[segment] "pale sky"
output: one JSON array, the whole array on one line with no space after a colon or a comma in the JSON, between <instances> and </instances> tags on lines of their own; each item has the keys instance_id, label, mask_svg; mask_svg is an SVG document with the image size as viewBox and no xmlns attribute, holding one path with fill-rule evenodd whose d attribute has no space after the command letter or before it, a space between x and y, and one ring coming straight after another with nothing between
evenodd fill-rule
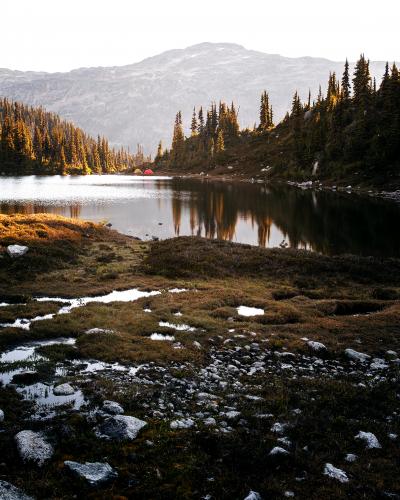
<instances>
[{"instance_id":1,"label":"pale sky","mask_svg":"<svg viewBox=\"0 0 400 500\"><path fill-rule=\"evenodd\" d=\"M84 66L108 66L130 64L172 48L183 48L200 42L229 42L241 44L250 49L292 57L305 56L323 57L340 61L346 59L355 60L362 51L372 60L400 60L400 41L399 36L400 0L216 0L1 0L0 4L2 49L0 53L0 67L24 70L65 71Z\"/></svg>"}]
</instances>

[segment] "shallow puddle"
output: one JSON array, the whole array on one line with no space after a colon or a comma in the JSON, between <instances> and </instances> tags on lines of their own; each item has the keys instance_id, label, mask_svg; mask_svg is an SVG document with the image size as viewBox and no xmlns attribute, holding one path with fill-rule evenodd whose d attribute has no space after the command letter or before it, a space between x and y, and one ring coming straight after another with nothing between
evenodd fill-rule
<instances>
[{"instance_id":1,"label":"shallow puddle","mask_svg":"<svg viewBox=\"0 0 400 500\"><path fill-rule=\"evenodd\" d=\"M148 297L161 294L159 291L144 292L136 289L132 289L119 291L114 291L108 294L99 296L75 298L46 297L34 298L33 300L40 302L56 302L64 304L58 311L57 313L40 316L31 319L21 318L16 319L13 323L6 323L0 324L0 327L19 328L29 330L32 323L39 321L47 320L51 319L57 315L66 314L70 313L72 309L85 306L90 303L133 302L143 297ZM6 306L10 304L5 304Z\"/></svg>"}]
</instances>

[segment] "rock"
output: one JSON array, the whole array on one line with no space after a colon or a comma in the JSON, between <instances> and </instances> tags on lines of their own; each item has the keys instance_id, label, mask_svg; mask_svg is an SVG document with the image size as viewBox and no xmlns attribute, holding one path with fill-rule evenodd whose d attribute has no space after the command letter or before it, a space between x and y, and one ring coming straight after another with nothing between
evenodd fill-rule
<instances>
[{"instance_id":1,"label":"rock","mask_svg":"<svg viewBox=\"0 0 400 500\"><path fill-rule=\"evenodd\" d=\"M0 499L5 500L33 500L33 497L27 495L21 490L6 481L0 480Z\"/></svg>"},{"instance_id":2,"label":"rock","mask_svg":"<svg viewBox=\"0 0 400 500\"><path fill-rule=\"evenodd\" d=\"M186 419L184 419L171 421L170 426L171 429L187 429L192 427L196 424L195 423L192 419L188 418Z\"/></svg>"},{"instance_id":3,"label":"rock","mask_svg":"<svg viewBox=\"0 0 400 500\"><path fill-rule=\"evenodd\" d=\"M257 492L250 490L249 494L246 496L244 500L262 500L262 499L261 495Z\"/></svg>"},{"instance_id":4,"label":"rock","mask_svg":"<svg viewBox=\"0 0 400 500\"><path fill-rule=\"evenodd\" d=\"M95 433L98 437L106 439L112 439L120 441L123 440L132 440L136 438L139 432L147 423L135 417L122 415L117 415L107 419L95 429Z\"/></svg>"},{"instance_id":5,"label":"rock","mask_svg":"<svg viewBox=\"0 0 400 500\"><path fill-rule=\"evenodd\" d=\"M51 444L49 444L41 433L35 432L28 430L22 430L15 437L17 448L22 460L25 462L29 461L34 462L39 466L41 466L54 455L54 450Z\"/></svg>"},{"instance_id":6,"label":"rock","mask_svg":"<svg viewBox=\"0 0 400 500\"><path fill-rule=\"evenodd\" d=\"M307 344L312 350L317 351L323 351L327 349L325 345L322 343L314 341L308 341Z\"/></svg>"},{"instance_id":7,"label":"rock","mask_svg":"<svg viewBox=\"0 0 400 500\"><path fill-rule=\"evenodd\" d=\"M196 349L201 350L202 348L201 344L197 341L193 341L193 345Z\"/></svg>"},{"instance_id":8,"label":"rock","mask_svg":"<svg viewBox=\"0 0 400 500\"><path fill-rule=\"evenodd\" d=\"M354 350L350 348L346 349L345 350L345 354L349 359L363 363L367 362L370 358L370 356L364 353L359 352Z\"/></svg>"},{"instance_id":9,"label":"rock","mask_svg":"<svg viewBox=\"0 0 400 500\"><path fill-rule=\"evenodd\" d=\"M109 329L96 328L92 328L90 329L85 331L86 334L110 334L114 333L113 330Z\"/></svg>"},{"instance_id":10,"label":"rock","mask_svg":"<svg viewBox=\"0 0 400 500\"><path fill-rule=\"evenodd\" d=\"M117 472L107 463L93 462L95 463L86 462L84 464L72 461L65 461L64 465L68 468L75 474L80 477L86 479L91 486L96 486L106 482L115 478L118 476Z\"/></svg>"},{"instance_id":11,"label":"rock","mask_svg":"<svg viewBox=\"0 0 400 500\"><path fill-rule=\"evenodd\" d=\"M119 415L124 413L124 410L122 406L118 403L113 401L107 400L105 400L102 407L105 412L110 414L113 415Z\"/></svg>"},{"instance_id":12,"label":"rock","mask_svg":"<svg viewBox=\"0 0 400 500\"><path fill-rule=\"evenodd\" d=\"M239 417L241 413L240 411L233 410L226 412L224 415L227 419L232 420L233 420Z\"/></svg>"},{"instance_id":13,"label":"rock","mask_svg":"<svg viewBox=\"0 0 400 500\"><path fill-rule=\"evenodd\" d=\"M381 446L377 438L373 433L369 432L360 431L355 437L355 439L359 439L365 442L366 446L366 449L372 449L377 448L377 449L381 448Z\"/></svg>"},{"instance_id":14,"label":"rock","mask_svg":"<svg viewBox=\"0 0 400 500\"><path fill-rule=\"evenodd\" d=\"M12 258L17 258L22 256L28 252L29 248L29 247L15 244L17 245L10 245L7 247L7 251L8 255Z\"/></svg>"},{"instance_id":15,"label":"rock","mask_svg":"<svg viewBox=\"0 0 400 500\"><path fill-rule=\"evenodd\" d=\"M4 411L0 409L0 422L3 422L4 420Z\"/></svg>"},{"instance_id":16,"label":"rock","mask_svg":"<svg viewBox=\"0 0 400 500\"><path fill-rule=\"evenodd\" d=\"M212 426L216 426L216 422L215 418L211 417L209 417L205 419L203 423L204 423L204 425L209 427Z\"/></svg>"},{"instance_id":17,"label":"rock","mask_svg":"<svg viewBox=\"0 0 400 500\"><path fill-rule=\"evenodd\" d=\"M59 396L66 396L71 395L75 393L75 389L69 384L67 383L65 383L54 387L53 391L54 395Z\"/></svg>"},{"instance_id":18,"label":"rock","mask_svg":"<svg viewBox=\"0 0 400 500\"><path fill-rule=\"evenodd\" d=\"M378 358L373 358L373 362L370 365L370 369L373 370L384 370L388 368L389 368L389 366L385 361L384 359Z\"/></svg>"},{"instance_id":19,"label":"rock","mask_svg":"<svg viewBox=\"0 0 400 500\"><path fill-rule=\"evenodd\" d=\"M357 459L358 458L357 455L353 454L347 454L345 458L346 461L350 463L355 462Z\"/></svg>"},{"instance_id":20,"label":"rock","mask_svg":"<svg viewBox=\"0 0 400 500\"><path fill-rule=\"evenodd\" d=\"M283 434L284 432L288 426L287 424L283 424L278 422L274 424L273 424L270 430L271 430L271 432L278 434Z\"/></svg>"},{"instance_id":21,"label":"rock","mask_svg":"<svg viewBox=\"0 0 400 500\"><path fill-rule=\"evenodd\" d=\"M277 446L273 448L269 453L270 456L281 455L289 455L289 452L283 448L278 446Z\"/></svg>"},{"instance_id":22,"label":"rock","mask_svg":"<svg viewBox=\"0 0 400 500\"><path fill-rule=\"evenodd\" d=\"M349 480L346 473L342 470L335 467L331 464L330 463L326 463L324 469L324 475L330 476L329 477L337 480L342 483L345 483L349 481Z\"/></svg>"}]
</instances>

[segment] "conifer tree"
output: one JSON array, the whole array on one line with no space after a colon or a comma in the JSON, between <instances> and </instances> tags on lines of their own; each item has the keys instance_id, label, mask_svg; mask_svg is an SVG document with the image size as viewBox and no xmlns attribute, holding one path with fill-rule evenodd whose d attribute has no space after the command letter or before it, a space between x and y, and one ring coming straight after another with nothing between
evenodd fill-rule
<instances>
[{"instance_id":1,"label":"conifer tree","mask_svg":"<svg viewBox=\"0 0 400 500\"><path fill-rule=\"evenodd\" d=\"M196 111L194 107L193 110L191 125L191 136L194 137L198 135L198 124L197 122Z\"/></svg>"},{"instance_id":2,"label":"conifer tree","mask_svg":"<svg viewBox=\"0 0 400 500\"><path fill-rule=\"evenodd\" d=\"M216 151L218 153L220 153L224 151L225 149L224 136L222 130L220 129L217 136Z\"/></svg>"},{"instance_id":3,"label":"conifer tree","mask_svg":"<svg viewBox=\"0 0 400 500\"><path fill-rule=\"evenodd\" d=\"M341 85L342 94L342 98L345 103L348 103L350 96L351 88L350 81L349 68L349 64L347 58L346 59L345 66L342 78Z\"/></svg>"}]
</instances>

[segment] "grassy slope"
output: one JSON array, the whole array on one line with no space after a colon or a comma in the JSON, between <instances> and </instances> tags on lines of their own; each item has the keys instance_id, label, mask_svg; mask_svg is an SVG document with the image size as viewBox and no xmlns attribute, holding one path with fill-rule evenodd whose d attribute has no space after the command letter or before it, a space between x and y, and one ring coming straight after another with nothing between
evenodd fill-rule
<instances>
[{"instance_id":1,"label":"grassy slope","mask_svg":"<svg viewBox=\"0 0 400 500\"><path fill-rule=\"evenodd\" d=\"M346 257L325 257L298 251L260 249L248 246L194 238L180 238L148 244L127 238L100 226L47 216L1 218L0 245L16 242L29 244L31 250L22 258L12 261L5 254L0 261L0 301L35 294L74 296L104 293L116 288L164 289L175 285L197 290L186 294L164 294L126 304L91 304L64 317L38 323L28 332L6 329L0 331L0 343L4 346L22 339L66 335L78 336L78 355L119 362L150 361L165 364L175 361L190 361L201 367L207 360L209 347L227 349L224 343L233 319L237 333L255 332L258 342L267 341L270 349L309 354L302 336L323 342L329 349L328 357L343 360L343 349L349 347L382 357L387 349L400 350L400 264L399 260ZM399 457L398 445L384 437L388 427L387 417L397 408L396 386L388 381L376 388L361 389L347 382L312 379L286 380L283 373L280 377L260 375L253 379L264 399L256 404L260 413L273 413L281 421L293 420L293 408L303 410L289 436L295 444L292 456L277 462L269 458L267 452L277 443L270 431L270 422L255 421L248 403L240 409L251 424L251 433L235 432L233 436L217 436L206 429L171 432L166 424L152 421L138 439L122 446L100 442L93 437L90 424L76 414L52 423L50 431L58 441L57 456L44 471L21 465L10 436L26 425L22 422L26 409L12 390L0 389L0 407L15 418L6 421L0 445L9 452L3 468L4 476L40 497L72 498L75 493L90 498L199 498L207 489L216 498L243 498L252 486L268 498L281 498L283 489L295 489L298 498L380 498L383 490L400 493L396 464ZM100 461L106 459L121 471L117 483L102 490L93 491L65 476L61 463L66 459ZM157 321L179 321L172 315L179 310L184 314L185 322L205 331L195 335L203 348L200 352L193 349L191 335L177 332L176 337L187 349L175 350L167 343L149 341L146 336L156 329L163 332ZM134 388L118 389L109 381L99 380L97 387L86 388L91 395L120 400L130 414L141 417L146 397ZM344 466L354 479L347 485L327 480L321 473L323 463L333 458L336 466ZM364 451L353 439L360 427L377 433L384 445L382 450ZM254 318L237 316L236 307L242 304L265 308L266 315ZM90 327L112 328L117 335L90 337L81 334ZM18 317L22 312L18 306L5 312L0 309L0 322ZM360 460L351 465L342 462L346 451L359 453ZM36 314L38 306L28 301L29 314ZM38 226L50 236L36 237ZM68 355L67 350L51 354L57 358ZM143 312L144 306L152 309L152 315ZM152 440L156 445L148 446L145 440ZM294 480L305 475L305 481ZM176 371L175 377L186 376Z\"/></svg>"}]
</instances>

